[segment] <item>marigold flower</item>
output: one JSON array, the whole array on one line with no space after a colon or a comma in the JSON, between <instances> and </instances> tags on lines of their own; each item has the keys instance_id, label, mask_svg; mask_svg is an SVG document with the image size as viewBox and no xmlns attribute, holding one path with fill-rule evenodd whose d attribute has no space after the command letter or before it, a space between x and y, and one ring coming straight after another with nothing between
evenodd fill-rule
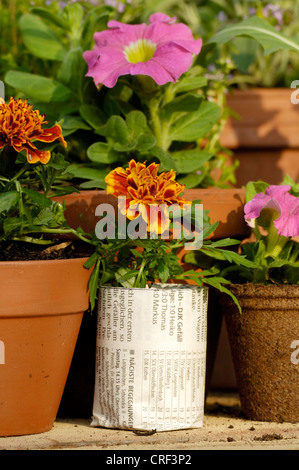
<instances>
[{"instance_id":1,"label":"marigold flower","mask_svg":"<svg viewBox=\"0 0 299 470\"><path fill-rule=\"evenodd\" d=\"M287 185L270 185L265 191L265 193L259 193L250 201L244 206L245 218L249 226L254 227L256 218L260 217L262 209L272 209L277 212L277 217L274 221L274 226L276 227L278 234L287 237L295 237L299 235L299 198L289 193L291 186Z\"/></svg>"},{"instance_id":2,"label":"marigold flower","mask_svg":"<svg viewBox=\"0 0 299 470\"><path fill-rule=\"evenodd\" d=\"M191 66L194 54L198 54L202 46L202 39L195 40L190 29L182 23L174 24L176 19L161 13L156 13L150 16L150 24L129 25L116 21L108 21L108 30L95 33L94 37L96 45L92 51L86 51L83 56L88 65L88 71L87 76L93 77L96 85L102 84L110 88L114 87L119 76L126 75L148 75L159 85L163 85L168 82L174 82Z\"/></svg>"},{"instance_id":3,"label":"marigold flower","mask_svg":"<svg viewBox=\"0 0 299 470\"><path fill-rule=\"evenodd\" d=\"M183 207L184 204L190 204L190 201L186 201L180 195L186 186L175 181L176 173L172 170L158 174L160 164L152 163L148 166L144 163L136 162L135 160L131 160L127 169L120 167L113 170L106 176L105 181L107 185L107 194L111 194L117 197L124 196L123 202L120 206L121 212L131 220L136 217L136 210L140 212L141 216L147 224L147 230L156 233L163 233L169 226L169 217L168 210L169 206L176 205Z\"/></svg>"},{"instance_id":4,"label":"marigold flower","mask_svg":"<svg viewBox=\"0 0 299 470\"><path fill-rule=\"evenodd\" d=\"M41 127L49 122L44 120L44 116L37 110L33 110L32 106L28 104L27 100L15 99L11 98L9 103L0 102L0 149L5 146L12 147L16 152L26 151L27 159L29 163L35 163L39 161L44 164L48 162L51 156L50 151L46 151L38 150L33 143L34 141L49 142L54 142L57 138L66 147L66 143L62 135L62 128L57 124L51 128L45 129Z\"/></svg>"}]
</instances>

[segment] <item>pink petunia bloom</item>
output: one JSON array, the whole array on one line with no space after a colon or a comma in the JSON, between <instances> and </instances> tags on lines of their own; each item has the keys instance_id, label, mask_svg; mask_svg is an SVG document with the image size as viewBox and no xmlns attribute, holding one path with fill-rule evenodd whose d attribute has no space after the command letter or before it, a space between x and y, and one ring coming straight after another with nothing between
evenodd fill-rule
<instances>
[{"instance_id":1,"label":"pink petunia bloom","mask_svg":"<svg viewBox=\"0 0 299 470\"><path fill-rule=\"evenodd\" d=\"M274 209L277 213L277 217L274 221L274 226L276 227L278 234L287 237L295 237L299 235L299 198L292 195L289 192L291 188L289 185L273 185L268 187L264 193L259 193L250 201L244 206L245 219L251 227L255 225L255 220L260 216L262 209Z\"/></svg>"},{"instance_id":2,"label":"pink petunia bloom","mask_svg":"<svg viewBox=\"0 0 299 470\"><path fill-rule=\"evenodd\" d=\"M108 22L108 30L95 33L95 48L91 51L86 51L83 55L84 59L88 65L88 71L86 75L93 78L96 85L102 84L110 88L114 87L119 76L126 75L148 75L159 85L163 85L168 82L175 82L182 74L188 70L192 63L193 55L200 52L202 45L202 39L194 39L191 30L185 25L181 23L175 24L175 19L161 13L156 13L150 16L150 24L128 25L114 20Z\"/></svg>"}]
</instances>

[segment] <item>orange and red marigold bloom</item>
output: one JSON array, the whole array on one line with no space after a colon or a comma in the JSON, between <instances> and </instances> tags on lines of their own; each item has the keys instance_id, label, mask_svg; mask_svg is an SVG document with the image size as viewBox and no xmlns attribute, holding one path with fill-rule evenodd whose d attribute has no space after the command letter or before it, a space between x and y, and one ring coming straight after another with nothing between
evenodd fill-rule
<instances>
[{"instance_id":1,"label":"orange and red marigold bloom","mask_svg":"<svg viewBox=\"0 0 299 470\"><path fill-rule=\"evenodd\" d=\"M125 197L123 204L120 208L122 212L131 220L136 217L136 209L140 213L142 217L147 223L147 229L156 233L163 233L169 226L168 206L177 205L181 207L185 204L191 204L180 196L185 187L175 180L176 173L172 170L158 174L160 164L152 163L148 166L144 163L136 162L135 160L131 160L127 169L120 167L113 170L106 176L105 181L107 185L107 194L111 194L117 197L121 196Z\"/></svg>"},{"instance_id":2,"label":"orange and red marigold bloom","mask_svg":"<svg viewBox=\"0 0 299 470\"><path fill-rule=\"evenodd\" d=\"M26 151L27 159L29 163L35 163L39 162L46 164L50 159L51 155L49 151L38 150L33 142L38 141L51 143L58 139L66 147L66 143L63 137L61 128L58 124L45 130L42 126L48 123L38 110L33 110L32 106L28 104L27 100L15 99L11 98L7 105L2 99L0 102L0 149L5 146L12 147L16 152Z\"/></svg>"}]
</instances>

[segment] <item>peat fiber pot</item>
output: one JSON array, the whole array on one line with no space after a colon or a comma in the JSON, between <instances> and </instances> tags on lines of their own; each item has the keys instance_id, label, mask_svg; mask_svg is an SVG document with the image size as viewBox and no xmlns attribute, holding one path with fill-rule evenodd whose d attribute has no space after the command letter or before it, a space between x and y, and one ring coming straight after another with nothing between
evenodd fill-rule
<instances>
[{"instance_id":1,"label":"peat fiber pot","mask_svg":"<svg viewBox=\"0 0 299 470\"><path fill-rule=\"evenodd\" d=\"M83 315L89 304L88 283L90 272L82 266L87 258L76 259L40 261L1 262L0 273L0 436L22 435L45 432L52 428L64 389Z\"/></svg>"},{"instance_id":2,"label":"peat fiber pot","mask_svg":"<svg viewBox=\"0 0 299 470\"><path fill-rule=\"evenodd\" d=\"M282 286L267 286L252 284L234 285L231 290L237 297L242 308L242 315L236 308L234 303L226 296L221 299L224 309L224 313L240 397L242 410L247 418L260 421L287 422L295 423L299 422L299 370L298 351L295 346L299 344L299 286L286 285Z\"/></svg>"}]
</instances>

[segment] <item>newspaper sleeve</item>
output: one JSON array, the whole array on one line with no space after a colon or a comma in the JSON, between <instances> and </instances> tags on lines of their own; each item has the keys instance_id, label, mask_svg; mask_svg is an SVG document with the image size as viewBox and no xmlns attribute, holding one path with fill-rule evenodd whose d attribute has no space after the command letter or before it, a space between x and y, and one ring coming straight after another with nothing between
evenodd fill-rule
<instances>
[{"instance_id":1,"label":"newspaper sleeve","mask_svg":"<svg viewBox=\"0 0 299 470\"><path fill-rule=\"evenodd\" d=\"M207 288L203 287L162 285L145 289L137 289L106 287L100 289L98 316L96 359L96 370L92 426L102 426L112 428L163 431L199 427L203 425L205 385L207 319Z\"/></svg>"}]
</instances>

